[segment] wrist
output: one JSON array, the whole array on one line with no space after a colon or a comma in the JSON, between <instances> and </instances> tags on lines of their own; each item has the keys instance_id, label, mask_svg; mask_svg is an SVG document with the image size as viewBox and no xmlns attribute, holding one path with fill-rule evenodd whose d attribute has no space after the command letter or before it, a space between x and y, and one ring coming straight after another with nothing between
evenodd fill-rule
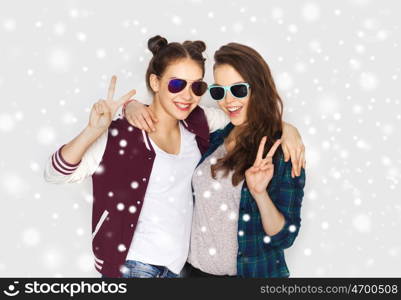
<instances>
[{"instance_id":1,"label":"wrist","mask_svg":"<svg viewBox=\"0 0 401 300\"><path fill-rule=\"evenodd\" d=\"M122 110L123 117L127 116L126 115L126 107L132 102L136 101L135 99L132 99L128 100L128 101L124 103Z\"/></svg>"},{"instance_id":2,"label":"wrist","mask_svg":"<svg viewBox=\"0 0 401 300\"><path fill-rule=\"evenodd\" d=\"M93 127L89 124L85 128L82 133L85 137L91 141L93 141L95 140L105 132L108 128L104 129L97 128Z\"/></svg>"},{"instance_id":3,"label":"wrist","mask_svg":"<svg viewBox=\"0 0 401 300\"><path fill-rule=\"evenodd\" d=\"M255 200L257 202L265 201L269 197L266 190L265 190L261 192L252 191L250 190L252 196Z\"/></svg>"}]
</instances>

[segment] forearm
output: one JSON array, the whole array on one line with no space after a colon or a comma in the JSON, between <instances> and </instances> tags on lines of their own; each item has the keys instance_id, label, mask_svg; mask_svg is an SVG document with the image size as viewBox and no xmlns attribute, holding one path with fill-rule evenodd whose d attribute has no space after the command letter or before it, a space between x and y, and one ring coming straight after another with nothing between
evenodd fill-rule
<instances>
[{"instance_id":1,"label":"forearm","mask_svg":"<svg viewBox=\"0 0 401 300\"><path fill-rule=\"evenodd\" d=\"M278 210L269 196L267 192L263 193L264 194L253 196L258 206L259 211L261 216L263 227L267 235L272 236L276 234L283 228L285 223L285 219L282 213Z\"/></svg>"},{"instance_id":2,"label":"forearm","mask_svg":"<svg viewBox=\"0 0 401 300\"><path fill-rule=\"evenodd\" d=\"M87 126L81 133L62 148L61 153L64 160L71 164L75 164L79 162L82 158L87 150L92 145L94 141L101 136L104 131Z\"/></svg>"}]
</instances>

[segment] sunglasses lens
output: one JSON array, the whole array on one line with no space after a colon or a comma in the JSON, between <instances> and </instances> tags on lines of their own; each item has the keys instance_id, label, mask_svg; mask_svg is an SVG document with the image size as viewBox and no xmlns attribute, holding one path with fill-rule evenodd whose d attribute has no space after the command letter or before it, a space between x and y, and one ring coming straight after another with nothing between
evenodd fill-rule
<instances>
[{"instance_id":1,"label":"sunglasses lens","mask_svg":"<svg viewBox=\"0 0 401 300\"><path fill-rule=\"evenodd\" d=\"M168 90L172 93L177 93L183 90L186 86L187 82L185 80L179 79L171 79L168 85Z\"/></svg>"},{"instance_id":2,"label":"sunglasses lens","mask_svg":"<svg viewBox=\"0 0 401 300\"><path fill-rule=\"evenodd\" d=\"M231 89L230 89L233 96L238 98L242 98L247 96L248 92L248 87L244 84L238 84L233 86L232 85Z\"/></svg>"},{"instance_id":3,"label":"sunglasses lens","mask_svg":"<svg viewBox=\"0 0 401 300\"><path fill-rule=\"evenodd\" d=\"M206 82L200 81L195 81L197 82L193 82L191 86L193 93L197 96L201 96L205 93L207 89L207 85Z\"/></svg>"},{"instance_id":4,"label":"sunglasses lens","mask_svg":"<svg viewBox=\"0 0 401 300\"><path fill-rule=\"evenodd\" d=\"M225 93L224 88L220 87L213 87L209 89L211 97L215 100L220 100L224 97Z\"/></svg>"}]
</instances>

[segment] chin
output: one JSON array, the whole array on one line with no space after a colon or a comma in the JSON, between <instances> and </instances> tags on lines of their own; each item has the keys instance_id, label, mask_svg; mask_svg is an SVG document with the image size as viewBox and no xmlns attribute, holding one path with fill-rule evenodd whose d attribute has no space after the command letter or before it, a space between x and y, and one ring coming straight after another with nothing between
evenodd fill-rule
<instances>
[{"instance_id":1,"label":"chin","mask_svg":"<svg viewBox=\"0 0 401 300\"><path fill-rule=\"evenodd\" d=\"M233 118L233 119L230 118L231 123L235 126L239 126L244 124L245 122L245 120L237 118Z\"/></svg>"},{"instance_id":2,"label":"chin","mask_svg":"<svg viewBox=\"0 0 401 300\"><path fill-rule=\"evenodd\" d=\"M169 113L176 119L179 120L185 120L190 114L196 106L195 105L192 109L192 106L189 110L185 111L180 111L176 109L172 109L174 110Z\"/></svg>"}]
</instances>

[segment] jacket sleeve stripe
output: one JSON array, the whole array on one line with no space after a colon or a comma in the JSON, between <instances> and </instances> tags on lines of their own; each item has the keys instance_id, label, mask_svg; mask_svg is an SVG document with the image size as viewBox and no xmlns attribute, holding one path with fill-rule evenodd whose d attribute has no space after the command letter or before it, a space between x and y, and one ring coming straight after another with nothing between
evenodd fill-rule
<instances>
[{"instance_id":1,"label":"jacket sleeve stripe","mask_svg":"<svg viewBox=\"0 0 401 300\"><path fill-rule=\"evenodd\" d=\"M55 152L52 156L52 165L55 170L60 173L64 175L69 175L73 173L73 171L67 170L67 171L60 168L60 167L57 163L56 157L56 153Z\"/></svg>"},{"instance_id":2,"label":"jacket sleeve stripe","mask_svg":"<svg viewBox=\"0 0 401 300\"><path fill-rule=\"evenodd\" d=\"M61 154L61 152L62 148L66 145L64 143L63 147L62 145L58 151L57 151L61 162L67 167L65 168L74 168L79 167L77 166L81 163L79 162L75 164L72 164L65 161Z\"/></svg>"}]
</instances>

